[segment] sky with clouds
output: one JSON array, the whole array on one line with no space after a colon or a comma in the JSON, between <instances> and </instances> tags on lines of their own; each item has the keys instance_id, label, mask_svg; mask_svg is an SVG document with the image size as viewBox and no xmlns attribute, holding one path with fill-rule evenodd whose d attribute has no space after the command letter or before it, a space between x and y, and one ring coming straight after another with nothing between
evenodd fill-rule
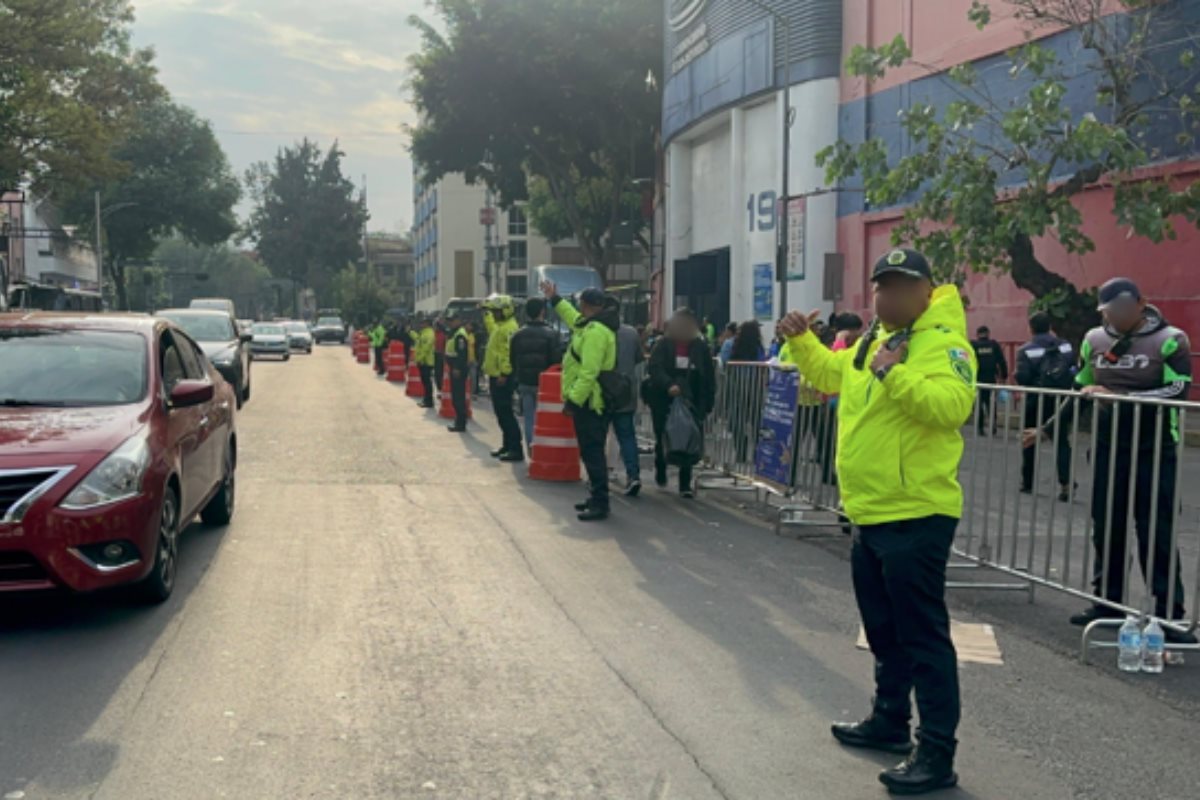
<instances>
[{"instance_id":1,"label":"sky with clouds","mask_svg":"<svg viewBox=\"0 0 1200 800\"><path fill-rule=\"evenodd\" d=\"M327 148L336 138L346 154L342 168L357 185L366 174L371 230L404 231L411 221L411 166L403 126L416 120L403 87L407 72L406 57L419 47L419 35L407 22L411 13L429 17L423 0L133 0L137 17L134 27L135 44L155 48L160 80L176 99L210 120L236 173L240 176L251 163L272 158L279 149L307 135Z\"/></svg>"}]
</instances>

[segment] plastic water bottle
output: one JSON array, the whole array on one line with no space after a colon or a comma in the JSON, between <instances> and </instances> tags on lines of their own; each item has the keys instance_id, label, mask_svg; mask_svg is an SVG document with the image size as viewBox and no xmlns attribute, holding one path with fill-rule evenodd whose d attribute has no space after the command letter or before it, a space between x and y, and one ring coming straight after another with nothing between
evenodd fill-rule
<instances>
[{"instance_id":1,"label":"plastic water bottle","mask_svg":"<svg viewBox=\"0 0 1200 800\"><path fill-rule=\"evenodd\" d=\"M1156 674L1163 672L1165 646L1164 633L1157 619L1151 619L1142 632L1141 672Z\"/></svg>"},{"instance_id":2,"label":"plastic water bottle","mask_svg":"<svg viewBox=\"0 0 1200 800\"><path fill-rule=\"evenodd\" d=\"M1139 672L1142 668L1142 633L1138 620L1135 616L1129 616L1119 631L1118 642L1118 668L1125 672Z\"/></svg>"}]
</instances>

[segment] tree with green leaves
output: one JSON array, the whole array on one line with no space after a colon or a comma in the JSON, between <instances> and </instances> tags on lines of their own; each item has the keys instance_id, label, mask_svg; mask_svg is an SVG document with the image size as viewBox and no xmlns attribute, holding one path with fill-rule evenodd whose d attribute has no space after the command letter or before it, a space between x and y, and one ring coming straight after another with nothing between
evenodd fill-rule
<instances>
[{"instance_id":1,"label":"tree with green leaves","mask_svg":"<svg viewBox=\"0 0 1200 800\"><path fill-rule=\"evenodd\" d=\"M185 306L197 296L232 298L240 316L254 318L273 301L273 293L267 289L271 275L265 266L226 243L211 245L195 245L181 238L172 238L161 242L154 252L153 260L172 280L167 283L170 291L169 303L174 306Z\"/></svg>"},{"instance_id":2,"label":"tree with green leaves","mask_svg":"<svg viewBox=\"0 0 1200 800\"><path fill-rule=\"evenodd\" d=\"M655 137L661 111L661 94L651 76L661 69L662 4L633 0L433 0L443 24L440 29L416 17L413 21L423 34L423 50L412 58L411 91L422 121L412 132L412 152L425 180L432 181L448 173L463 173L469 182L484 182L499 194L502 206L531 198L530 221L550 239L576 237L589 264L604 272L610 259L605 237L624 221L640 223L633 180L654 175Z\"/></svg>"},{"instance_id":3,"label":"tree with green leaves","mask_svg":"<svg viewBox=\"0 0 1200 800\"><path fill-rule=\"evenodd\" d=\"M280 149L272 163L260 162L247 171L245 180L254 206L245 232L256 242L258 253L274 276L291 280L294 287L312 287L320 298L328 295L333 277L338 271L362 258L362 238L368 215L364 199L341 171L342 152L336 142L324 154L317 143L305 139L294 146Z\"/></svg>"},{"instance_id":4,"label":"tree with green leaves","mask_svg":"<svg viewBox=\"0 0 1200 800\"><path fill-rule=\"evenodd\" d=\"M129 309L126 269L131 261L143 261L151 256L161 240L175 235L195 244L213 244L225 242L238 230L233 208L240 198L240 187L208 122L199 118L192 110L162 98L139 107L127 136L113 148L112 157L121 167L121 176L104 182L99 188L102 206L115 211L101 222L106 274L112 283L119 309ZM84 231L94 231L93 192L90 187L64 199L64 217L77 220Z\"/></svg>"},{"instance_id":5,"label":"tree with green leaves","mask_svg":"<svg viewBox=\"0 0 1200 800\"><path fill-rule=\"evenodd\" d=\"M1076 201L1083 192L1112 188L1112 222L1154 243L1176 237L1176 225L1200 222L1200 184L1183 185L1147 171L1152 166L1194 151L1200 88L1196 51L1200 34L1184 2L1120 0L1124 14L1111 15L1108 0L1003 0L1029 31L1027 43L1008 52L1006 78L1023 88L1016 94L966 63L935 75L952 97L941 109L916 97L901 113L899 124L908 141L900 158L888 152L885 140L868 131L864 142L839 142L817 156L830 182L857 180L872 208L907 204L891 236L896 244L910 243L926 252L940 277L962 283L966 272L1008 273L1017 286L1035 295L1034 305L1055 317L1060 334L1077 341L1097 320L1093 289L1076 286L1046 266L1038 255L1047 236L1055 240L1069 253L1082 255L1095 251ZM899 36L879 48L855 47L847 59L847 71L872 81L913 59L907 42ZM1064 29L1078 38L1079 50L1055 51L1037 36ZM992 22L992 8L985 2L974 0L968 16L981 31ZM1083 94L1089 102L1072 106L1068 97Z\"/></svg>"},{"instance_id":6,"label":"tree with green leaves","mask_svg":"<svg viewBox=\"0 0 1200 800\"><path fill-rule=\"evenodd\" d=\"M352 265L346 267L334 276L332 282L332 293L336 307L340 309L344 318L359 328L365 328L382 318L387 311L397 305L396 298L369 272Z\"/></svg>"},{"instance_id":7,"label":"tree with green leaves","mask_svg":"<svg viewBox=\"0 0 1200 800\"><path fill-rule=\"evenodd\" d=\"M130 43L131 7L126 0L0 0L0 187L13 188L29 182L45 196L56 189L90 183L96 178L116 176L121 170L112 150L133 120L137 107L161 95L152 64L153 51L134 49Z\"/></svg>"}]
</instances>

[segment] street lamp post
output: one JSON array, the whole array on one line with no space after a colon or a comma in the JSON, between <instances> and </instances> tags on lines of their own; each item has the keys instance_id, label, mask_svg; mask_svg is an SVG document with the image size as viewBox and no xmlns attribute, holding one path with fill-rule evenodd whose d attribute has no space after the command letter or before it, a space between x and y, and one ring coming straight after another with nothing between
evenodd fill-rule
<instances>
[{"instance_id":1,"label":"street lamp post","mask_svg":"<svg viewBox=\"0 0 1200 800\"><path fill-rule=\"evenodd\" d=\"M775 23L782 27L784 32L784 106L782 140L782 160L781 197L779 201L780 212L777 230L776 278L780 285L780 315L787 314L788 292L789 231L790 217L789 198L791 125L792 121L790 68L791 64L791 28L787 20L775 9L760 0L747 0L754 6L770 15Z\"/></svg>"},{"instance_id":2,"label":"street lamp post","mask_svg":"<svg viewBox=\"0 0 1200 800\"><path fill-rule=\"evenodd\" d=\"M126 202L113 205L101 211L100 191L96 191L94 195L95 213L95 250L97 270L96 276L97 291L103 292L103 265L102 232L102 221L115 212L139 205L135 202Z\"/></svg>"}]
</instances>

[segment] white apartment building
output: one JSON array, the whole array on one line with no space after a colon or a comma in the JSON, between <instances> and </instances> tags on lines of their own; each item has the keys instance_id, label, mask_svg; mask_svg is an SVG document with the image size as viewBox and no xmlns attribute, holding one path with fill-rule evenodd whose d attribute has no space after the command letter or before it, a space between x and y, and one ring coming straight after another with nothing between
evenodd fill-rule
<instances>
[{"instance_id":1,"label":"white apartment building","mask_svg":"<svg viewBox=\"0 0 1200 800\"><path fill-rule=\"evenodd\" d=\"M554 253L572 249L553 247L530 226L520 206L507 211L498 208L484 185L469 185L461 174L452 174L425 185L418 170L414 182L414 222L412 237L414 250L416 311L439 312L454 297L484 297L492 291L526 297L534 287L529 286L529 270L531 266L554 263ZM494 256L489 265L485 257L489 227L481 223L483 209L494 207L494 222L490 228Z\"/></svg>"}]
</instances>

